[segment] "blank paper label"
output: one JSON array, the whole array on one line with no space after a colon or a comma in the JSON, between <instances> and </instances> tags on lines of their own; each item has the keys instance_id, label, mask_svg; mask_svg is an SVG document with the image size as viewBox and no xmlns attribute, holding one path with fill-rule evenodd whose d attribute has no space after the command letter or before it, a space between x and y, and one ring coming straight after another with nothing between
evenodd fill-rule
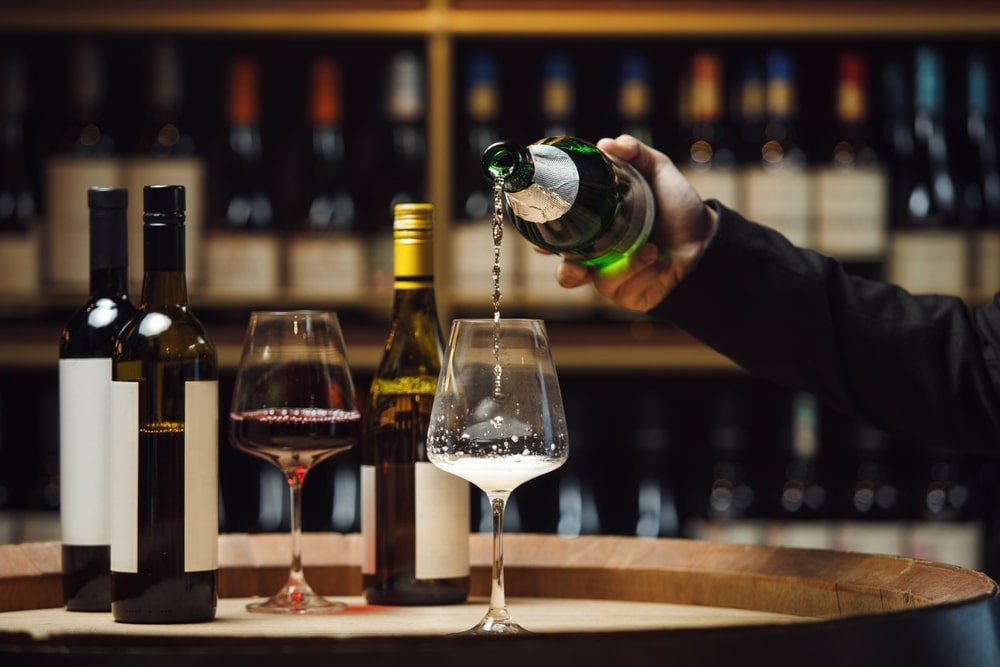
<instances>
[{"instance_id":1,"label":"blank paper label","mask_svg":"<svg viewBox=\"0 0 1000 667\"><path fill-rule=\"evenodd\" d=\"M218 381L188 381L185 385L185 485L185 571L192 572L218 569Z\"/></svg>"},{"instance_id":2,"label":"blank paper label","mask_svg":"<svg viewBox=\"0 0 1000 667\"><path fill-rule=\"evenodd\" d=\"M61 359L58 364L60 420L60 499L61 539L64 544L79 546L97 546L110 544L110 444L109 421L112 361L108 358L92 359Z\"/></svg>"},{"instance_id":3,"label":"blank paper label","mask_svg":"<svg viewBox=\"0 0 1000 667\"><path fill-rule=\"evenodd\" d=\"M469 575L469 487L467 482L456 476L445 472L428 462L417 462L415 466L416 510L416 546L415 569L417 579L433 579L463 577Z\"/></svg>"},{"instance_id":4,"label":"blank paper label","mask_svg":"<svg viewBox=\"0 0 1000 667\"><path fill-rule=\"evenodd\" d=\"M111 512L111 570L117 572L138 573L138 428L139 384L135 382L113 381L110 390L111 478L113 482L110 490Z\"/></svg>"}]
</instances>

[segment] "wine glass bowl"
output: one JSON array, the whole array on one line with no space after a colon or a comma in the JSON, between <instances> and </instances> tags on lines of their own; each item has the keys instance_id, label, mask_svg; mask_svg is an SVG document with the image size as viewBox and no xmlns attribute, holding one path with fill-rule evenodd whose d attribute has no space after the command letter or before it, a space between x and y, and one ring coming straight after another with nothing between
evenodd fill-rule
<instances>
[{"instance_id":1,"label":"wine glass bowl","mask_svg":"<svg viewBox=\"0 0 1000 667\"><path fill-rule=\"evenodd\" d=\"M288 579L282 589L266 600L248 604L248 611L299 614L331 613L346 609L345 603L328 601L312 590L303 575L301 559L301 489L308 471L321 461L353 447L360 439L360 416L340 325L335 313L316 311L254 311L250 317L236 379L229 424L229 439L236 448L268 461L279 468L286 477L290 491L292 558Z\"/></svg>"},{"instance_id":2,"label":"wine glass bowl","mask_svg":"<svg viewBox=\"0 0 1000 667\"><path fill-rule=\"evenodd\" d=\"M524 482L558 468L568 458L568 436L560 390L543 321L534 319L457 319L453 323L431 412L427 443L428 458L435 465L478 486L488 497L493 515L493 569L490 606L482 621L467 632L474 634L518 633L526 630L512 621L504 600L502 542L503 511L510 493Z\"/></svg>"}]
</instances>

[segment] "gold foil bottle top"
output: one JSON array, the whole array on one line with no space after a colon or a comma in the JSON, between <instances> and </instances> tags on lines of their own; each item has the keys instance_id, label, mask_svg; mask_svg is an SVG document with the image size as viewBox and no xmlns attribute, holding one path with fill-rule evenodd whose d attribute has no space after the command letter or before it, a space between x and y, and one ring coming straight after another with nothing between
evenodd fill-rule
<instances>
[{"instance_id":1,"label":"gold foil bottle top","mask_svg":"<svg viewBox=\"0 0 1000 667\"><path fill-rule=\"evenodd\" d=\"M433 282L433 252L432 223L433 205L428 203L401 203L394 206L394 259L395 289L425 289Z\"/></svg>"},{"instance_id":2,"label":"gold foil bottle top","mask_svg":"<svg viewBox=\"0 0 1000 667\"><path fill-rule=\"evenodd\" d=\"M394 221L393 225L394 231L421 231L430 232L432 229L433 205L429 203L401 203L394 206Z\"/></svg>"}]
</instances>

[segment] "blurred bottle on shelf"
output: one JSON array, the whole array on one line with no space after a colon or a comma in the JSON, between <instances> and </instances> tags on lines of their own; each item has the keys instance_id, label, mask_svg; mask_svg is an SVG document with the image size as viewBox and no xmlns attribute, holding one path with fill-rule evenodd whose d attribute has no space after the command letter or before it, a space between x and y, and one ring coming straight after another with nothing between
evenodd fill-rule
<instances>
[{"instance_id":1,"label":"blurred bottle on shelf","mask_svg":"<svg viewBox=\"0 0 1000 667\"><path fill-rule=\"evenodd\" d=\"M718 52L701 49L692 56L689 68L683 73L678 99L678 115L682 130L681 145L682 153L677 156L680 169L703 198L713 198L736 210L741 210L740 186L736 170L736 154L726 134L725 113L725 90L722 58Z\"/></svg>"},{"instance_id":2,"label":"blurred bottle on shelf","mask_svg":"<svg viewBox=\"0 0 1000 667\"><path fill-rule=\"evenodd\" d=\"M456 189L456 224L450 229L452 271L451 298L460 304L481 305L488 304L493 289L492 260L494 249L492 230L492 218L494 211L494 194L492 185L483 176L481 166L481 154L490 145L501 139L499 125L501 95L500 76L495 58L485 51L470 54L464 65L464 114L460 125L465 131L463 148L454 178ZM502 258L501 291L507 293L509 283L518 271L516 264L517 254L507 251Z\"/></svg>"},{"instance_id":3,"label":"blurred bottle on shelf","mask_svg":"<svg viewBox=\"0 0 1000 667\"><path fill-rule=\"evenodd\" d=\"M906 554L910 556L980 570L984 567L985 529L984 515L981 509L979 465L956 450L933 448L925 450L914 479L915 520L907 536Z\"/></svg>"},{"instance_id":4,"label":"blurred bottle on shelf","mask_svg":"<svg viewBox=\"0 0 1000 667\"><path fill-rule=\"evenodd\" d=\"M639 397L636 405L635 428L633 434L635 491L632 503L634 510L634 535L640 537L678 537L681 531L678 501L673 482L673 469L672 462L674 445L670 424L668 401L661 392L645 391Z\"/></svg>"},{"instance_id":5,"label":"blurred bottle on shelf","mask_svg":"<svg viewBox=\"0 0 1000 667\"><path fill-rule=\"evenodd\" d=\"M650 146L655 146L652 122L654 102L652 71L648 58L639 51L628 51L622 57L619 64L617 110L620 133L630 134Z\"/></svg>"},{"instance_id":6,"label":"blurred bottle on shelf","mask_svg":"<svg viewBox=\"0 0 1000 667\"><path fill-rule=\"evenodd\" d=\"M745 164L741 174L743 211L749 218L771 226L786 236L794 245L807 246L813 242L811 186L805 150L798 143L797 111L798 95L796 62L790 51L772 50L766 56L765 119L762 133L757 142L759 152L754 163ZM757 85L752 81L744 80L744 85Z\"/></svg>"},{"instance_id":7,"label":"blurred bottle on shelf","mask_svg":"<svg viewBox=\"0 0 1000 667\"><path fill-rule=\"evenodd\" d=\"M133 153L124 164L125 182L134 199L140 198L144 185L171 183L185 185L187 204L187 242L186 247L187 279L190 286L200 285L202 279L201 242L205 209L205 186L206 170L203 157L198 153L194 138L181 124L185 98L185 75L183 58L178 44L168 40L157 40L149 48L146 120ZM129 254L133 259L130 266L130 282L133 287L140 287L143 277L142 254L142 211L139 205L129 209Z\"/></svg>"},{"instance_id":8,"label":"blurred bottle on shelf","mask_svg":"<svg viewBox=\"0 0 1000 667\"><path fill-rule=\"evenodd\" d=\"M830 495L820 459L821 437L819 403L813 395L801 393L792 393L786 431L782 438L784 465L780 488L773 491L769 500L772 519L769 525L767 541L771 544L796 547L826 549L833 545L835 537Z\"/></svg>"},{"instance_id":9,"label":"blurred bottle on shelf","mask_svg":"<svg viewBox=\"0 0 1000 667\"><path fill-rule=\"evenodd\" d=\"M837 500L843 503L833 546L840 550L863 553L904 554L906 550L905 538L908 515L907 498L904 481L906 474L904 461L897 457L893 444L885 433L862 421L849 421L845 428L849 474L843 476L843 486Z\"/></svg>"},{"instance_id":10,"label":"blurred bottle on shelf","mask_svg":"<svg viewBox=\"0 0 1000 667\"><path fill-rule=\"evenodd\" d=\"M576 73L574 63L566 53L556 51L547 54L541 63L541 78L539 95L540 121L544 137L574 136L574 126L576 111ZM516 245L511 244L507 256L515 255L519 273L516 283L520 294L533 305L569 305L576 306L594 302L594 291L589 289L567 290L561 288L555 280L556 260L552 256L537 253L531 244L518 239Z\"/></svg>"},{"instance_id":11,"label":"blurred bottle on shelf","mask_svg":"<svg viewBox=\"0 0 1000 667\"><path fill-rule=\"evenodd\" d=\"M120 158L116 154L116 144L104 123L103 115L106 98L106 72L100 45L92 39L81 39L72 43L68 54L69 72L69 118L58 146L46 160L43 169L44 210L46 221L44 265L45 277L50 286L83 293L89 284L88 228L89 222L87 209L78 204L85 199L90 186L125 186L125 179Z\"/></svg>"},{"instance_id":12,"label":"blurred bottle on shelf","mask_svg":"<svg viewBox=\"0 0 1000 667\"><path fill-rule=\"evenodd\" d=\"M971 233L971 246L969 270L969 287L978 298L987 299L1000 285L1000 162L997 157L995 74L990 60L982 52L974 52L969 55L966 65L966 106L959 133L962 149L956 164L960 181L960 210L963 216L962 226Z\"/></svg>"},{"instance_id":13,"label":"blurred bottle on shelf","mask_svg":"<svg viewBox=\"0 0 1000 667\"><path fill-rule=\"evenodd\" d=\"M825 162L816 165L814 171L816 235L815 248L851 264L879 264L884 260L887 247L888 225L888 176L869 135L870 119L868 61L859 51L844 51L838 56L834 118L836 129L834 142L827 152Z\"/></svg>"},{"instance_id":14,"label":"blurred bottle on shelf","mask_svg":"<svg viewBox=\"0 0 1000 667\"><path fill-rule=\"evenodd\" d=\"M303 203L306 207L287 242L286 255L287 283L293 294L317 296L348 302L361 299L366 280L367 246L358 226L343 127L344 108L341 63L331 57L319 57L311 62L308 103L311 144L307 190Z\"/></svg>"},{"instance_id":15,"label":"blurred bottle on shelf","mask_svg":"<svg viewBox=\"0 0 1000 667\"><path fill-rule=\"evenodd\" d=\"M889 280L915 292L937 292L960 294L965 290L967 250L965 236L958 226L957 197L945 123L946 83L944 77L944 61L939 49L924 45L917 49L914 61L912 130L914 139L913 160L898 166L909 171L910 188L905 200L897 203L901 208L893 211L896 224L891 236L889 267Z\"/></svg>"},{"instance_id":16,"label":"blurred bottle on shelf","mask_svg":"<svg viewBox=\"0 0 1000 667\"><path fill-rule=\"evenodd\" d=\"M257 60L249 56L235 57L229 62L225 90L226 144L220 164L213 168L218 181L213 187L213 208L204 241L206 287L214 293L224 296L253 296L261 299L274 295L280 284L281 246L268 185L261 129L260 102L260 74Z\"/></svg>"},{"instance_id":17,"label":"blurred bottle on shelf","mask_svg":"<svg viewBox=\"0 0 1000 667\"><path fill-rule=\"evenodd\" d=\"M389 153L374 206L374 220L369 275L376 293L372 298L381 302L389 302L393 293L393 212L396 204L428 201L426 174L428 170L426 127L426 97L425 64L416 51L404 49L394 53L389 60L386 70L383 113L389 132Z\"/></svg>"},{"instance_id":18,"label":"blurred bottle on shelf","mask_svg":"<svg viewBox=\"0 0 1000 667\"><path fill-rule=\"evenodd\" d=\"M694 500L703 509L695 509L685 528L685 535L692 538L734 543L757 544L766 541L766 528L759 515L760 501L748 468L750 458L745 399L737 389L721 389L711 397L708 442L711 451L709 485L701 489Z\"/></svg>"},{"instance_id":19,"label":"blurred bottle on shelf","mask_svg":"<svg viewBox=\"0 0 1000 667\"><path fill-rule=\"evenodd\" d=\"M37 199L25 142L25 118L28 107L27 61L21 53L10 53L0 57L0 294L29 297L37 292L40 279L40 231L37 218Z\"/></svg>"},{"instance_id":20,"label":"blurred bottle on shelf","mask_svg":"<svg viewBox=\"0 0 1000 667\"><path fill-rule=\"evenodd\" d=\"M596 424L593 418L595 401L586 391L569 388L564 398L570 440L573 444L573 456L557 471L558 489L558 515L554 533L564 536L575 536L583 534L600 534L602 529L595 491L595 480L600 479L594 454L598 451L596 439Z\"/></svg>"}]
</instances>

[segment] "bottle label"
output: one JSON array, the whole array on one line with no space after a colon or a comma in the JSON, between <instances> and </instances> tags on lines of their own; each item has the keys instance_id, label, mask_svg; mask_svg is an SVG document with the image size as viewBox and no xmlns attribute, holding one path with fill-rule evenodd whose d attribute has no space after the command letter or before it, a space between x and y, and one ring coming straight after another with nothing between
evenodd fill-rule
<instances>
[{"instance_id":1,"label":"bottle label","mask_svg":"<svg viewBox=\"0 0 1000 667\"><path fill-rule=\"evenodd\" d=\"M58 366L60 418L60 501L61 539L64 545L97 546L110 544L111 536L109 512L110 460L109 422L108 417L112 371L111 358L90 359L60 359Z\"/></svg>"},{"instance_id":2,"label":"bottle label","mask_svg":"<svg viewBox=\"0 0 1000 667\"><path fill-rule=\"evenodd\" d=\"M535 165L535 182L522 191L508 195L507 199L515 216L523 220L538 224L542 224L559 219L572 207L578 195L580 179L576 165L567 153L552 146L540 144L533 144L528 147Z\"/></svg>"},{"instance_id":3,"label":"bottle label","mask_svg":"<svg viewBox=\"0 0 1000 667\"><path fill-rule=\"evenodd\" d=\"M362 549L362 574L376 574L376 519L375 496L375 469L373 465L360 465L360 492Z\"/></svg>"},{"instance_id":4,"label":"bottle label","mask_svg":"<svg viewBox=\"0 0 1000 667\"><path fill-rule=\"evenodd\" d=\"M469 576L469 546L468 531L470 523L469 500L469 486L465 480L439 469L430 462L417 462L415 466L416 547L415 562L415 574L418 579L436 579Z\"/></svg>"},{"instance_id":5,"label":"bottle label","mask_svg":"<svg viewBox=\"0 0 1000 667\"><path fill-rule=\"evenodd\" d=\"M185 381L185 416L179 444L183 449L183 567L185 572L208 571L218 568L218 381ZM140 382L112 381L110 390L111 438L111 538L111 569L116 572L139 573L140 494L146 491L140 487L140 427L139 402ZM157 446L166 444L166 436L160 434ZM166 475L165 471L158 470L157 475Z\"/></svg>"}]
</instances>

